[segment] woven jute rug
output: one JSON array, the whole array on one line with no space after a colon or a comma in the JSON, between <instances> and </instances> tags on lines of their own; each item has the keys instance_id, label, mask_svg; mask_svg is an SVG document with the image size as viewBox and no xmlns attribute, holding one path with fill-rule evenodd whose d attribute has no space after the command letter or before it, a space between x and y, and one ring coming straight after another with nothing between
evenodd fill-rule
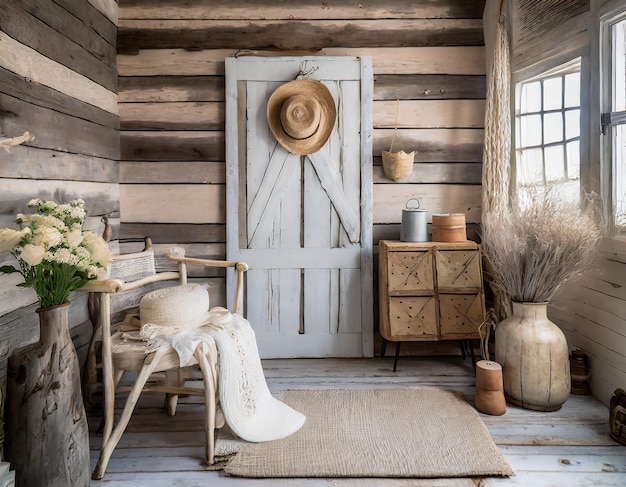
<instances>
[{"instance_id":1,"label":"woven jute rug","mask_svg":"<svg viewBox=\"0 0 626 487\"><path fill-rule=\"evenodd\" d=\"M228 474L243 477L391 477L420 478L498 476L515 475L497 448L478 414L466 401L461 393L424 389L388 390L296 390L285 393L284 401L307 416L306 423L298 432L284 439L262 443L246 443L224 468Z\"/></svg>"}]
</instances>

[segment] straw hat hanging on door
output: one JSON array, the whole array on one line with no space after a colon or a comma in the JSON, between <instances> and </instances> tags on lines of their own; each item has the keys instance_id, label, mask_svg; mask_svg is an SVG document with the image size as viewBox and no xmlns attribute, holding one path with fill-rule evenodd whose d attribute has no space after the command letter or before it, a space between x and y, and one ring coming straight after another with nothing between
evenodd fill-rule
<instances>
[{"instance_id":1,"label":"straw hat hanging on door","mask_svg":"<svg viewBox=\"0 0 626 487\"><path fill-rule=\"evenodd\" d=\"M297 79L281 86L272 93L267 104L267 118L270 130L280 144L289 152L300 155L305 155L315 153L324 146L332 131L335 123L336 111L334 100L328 88L322 82L313 80Z\"/></svg>"}]
</instances>

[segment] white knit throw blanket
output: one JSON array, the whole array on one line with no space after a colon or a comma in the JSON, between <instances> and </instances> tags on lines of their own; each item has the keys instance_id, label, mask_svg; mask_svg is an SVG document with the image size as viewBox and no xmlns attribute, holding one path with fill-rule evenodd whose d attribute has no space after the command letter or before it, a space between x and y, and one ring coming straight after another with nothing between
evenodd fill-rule
<instances>
[{"instance_id":1,"label":"white knit throw blanket","mask_svg":"<svg viewBox=\"0 0 626 487\"><path fill-rule=\"evenodd\" d=\"M255 442L272 441L291 435L301 428L306 419L304 415L272 396L266 383L256 342L254 331L247 320L238 314L232 314L224 308L216 307L209 311L208 325L189 330L179 330L164 326L144 325L140 334L149 342L149 351L164 345L175 348L180 358L181 367L186 365L192 357L196 347L201 346L210 351L217 344L219 377L219 398L226 421L235 434L246 441Z\"/></svg>"}]
</instances>

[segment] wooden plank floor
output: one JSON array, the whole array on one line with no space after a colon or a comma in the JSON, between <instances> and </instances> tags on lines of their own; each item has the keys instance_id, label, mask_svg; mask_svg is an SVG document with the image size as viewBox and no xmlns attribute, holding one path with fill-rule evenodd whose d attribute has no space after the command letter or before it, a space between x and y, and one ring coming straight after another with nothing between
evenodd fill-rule
<instances>
[{"instance_id":1,"label":"wooden plank floor","mask_svg":"<svg viewBox=\"0 0 626 487\"><path fill-rule=\"evenodd\" d=\"M590 396L572 396L559 411L547 413L531 411L509 405L505 415L497 417L480 414L495 442L516 473L516 477L476 479L264 479L242 479L226 476L223 472L205 471L202 466L203 444L203 405L193 400L181 400L175 417L168 417L161 407L162 398L154 395L144 395L128 428L113 455L104 480L91 482L91 486L122 486L177 487L220 486L233 487L268 486L402 487L415 486L451 487L566 486L626 486L626 447L617 444L609 437L608 408ZM375 358L366 359L304 359L263 361L266 378L271 391L323 388L433 388L462 391L471 404L474 396L474 374L469 359L463 360L459 357L401 357L397 373L392 371L393 358ZM90 418L92 458L92 467L95 462L101 438L94 433L100 419L94 415Z\"/></svg>"}]
</instances>

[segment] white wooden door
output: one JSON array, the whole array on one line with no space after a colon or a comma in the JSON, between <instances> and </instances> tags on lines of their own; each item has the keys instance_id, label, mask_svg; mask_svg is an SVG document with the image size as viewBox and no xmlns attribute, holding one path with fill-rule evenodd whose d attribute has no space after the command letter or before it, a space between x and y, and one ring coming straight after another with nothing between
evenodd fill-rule
<instances>
[{"instance_id":1,"label":"white wooden door","mask_svg":"<svg viewBox=\"0 0 626 487\"><path fill-rule=\"evenodd\" d=\"M371 116L373 79L370 58L338 57L282 57L272 58L245 57L226 59L227 259L248 262L245 304L246 315L254 329L262 358L297 357L356 357L373 355L372 228L372 125ZM268 99L277 87L295 79L301 70L313 71L309 78L323 82L333 95L337 111L337 119L329 140L318 152L304 156L289 153L276 141L267 124L266 109ZM228 287L231 296L234 283L229 274Z\"/></svg>"}]
</instances>

